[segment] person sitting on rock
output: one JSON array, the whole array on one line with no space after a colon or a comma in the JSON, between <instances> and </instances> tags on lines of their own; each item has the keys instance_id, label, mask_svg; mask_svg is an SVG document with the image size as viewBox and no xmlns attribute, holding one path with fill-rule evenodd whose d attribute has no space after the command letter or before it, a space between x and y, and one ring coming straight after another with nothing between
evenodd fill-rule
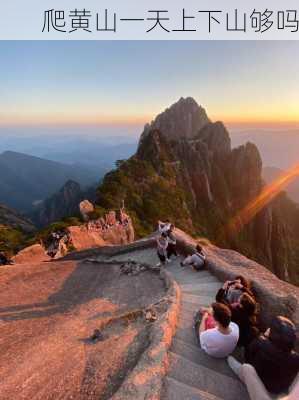
<instances>
[{"instance_id":1,"label":"person sitting on rock","mask_svg":"<svg viewBox=\"0 0 299 400\"><path fill-rule=\"evenodd\" d=\"M231 320L236 323L239 327L239 337L238 346L244 346L246 351L249 345L253 340L259 336L258 322L257 317L257 304L254 298L246 292L241 295L238 303L230 305L232 316Z\"/></svg>"},{"instance_id":2,"label":"person sitting on rock","mask_svg":"<svg viewBox=\"0 0 299 400\"><path fill-rule=\"evenodd\" d=\"M211 313L216 325L214 328L207 328L206 323L209 316L209 312L204 312L199 327L195 325L196 333L198 336L200 347L209 355L216 358L224 358L231 354L235 349L237 345L239 337L239 328L237 324L231 321L231 312L228 306L217 302L212 304Z\"/></svg>"},{"instance_id":3,"label":"person sitting on rock","mask_svg":"<svg viewBox=\"0 0 299 400\"><path fill-rule=\"evenodd\" d=\"M171 223L170 228L167 232L168 238L167 257L169 260L173 254L176 258L177 256L176 241L176 237L174 233L174 231L175 227L173 223L172 225Z\"/></svg>"},{"instance_id":4,"label":"person sitting on rock","mask_svg":"<svg viewBox=\"0 0 299 400\"><path fill-rule=\"evenodd\" d=\"M238 303L243 293L247 293L254 298L249 281L241 275L236 277L233 281L226 281L216 294L216 301L221 302L230 306L235 303Z\"/></svg>"},{"instance_id":5,"label":"person sitting on rock","mask_svg":"<svg viewBox=\"0 0 299 400\"><path fill-rule=\"evenodd\" d=\"M198 271L203 269L205 265L205 262L206 258L202 248L199 244L196 247L196 252L192 255L188 256L185 260L180 263L181 267L185 267L187 265L191 265L194 269Z\"/></svg>"},{"instance_id":6,"label":"person sitting on rock","mask_svg":"<svg viewBox=\"0 0 299 400\"><path fill-rule=\"evenodd\" d=\"M169 262L169 260L167 256L168 238L168 237L166 232L162 232L157 239L157 254L159 258L160 262L157 265L157 267L161 266L161 264L163 265L167 262Z\"/></svg>"},{"instance_id":7,"label":"person sitting on rock","mask_svg":"<svg viewBox=\"0 0 299 400\"><path fill-rule=\"evenodd\" d=\"M273 395L286 394L292 387L299 372L299 353L294 350L296 342L296 329L294 324L288 319L281 316L276 316L272 321L269 329L252 342L249 347L245 364L240 363L232 357L228 357L228 363L232 369L247 386L249 392L252 400L271 399L269 393Z\"/></svg>"}]
</instances>

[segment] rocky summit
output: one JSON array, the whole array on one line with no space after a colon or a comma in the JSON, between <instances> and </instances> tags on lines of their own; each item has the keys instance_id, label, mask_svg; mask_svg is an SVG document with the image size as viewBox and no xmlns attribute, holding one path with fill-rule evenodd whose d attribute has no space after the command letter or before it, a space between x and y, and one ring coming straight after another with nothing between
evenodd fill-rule
<instances>
[{"instance_id":1,"label":"rocky summit","mask_svg":"<svg viewBox=\"0 0 299 400\"><path fill-rule=\"evenodd\" d=\"M210 122L208 117L204 108L198 106L198 105L194 99L190 97L186 99L182 98L176 103L162 113L158 115L152 123L146 125L144 131L141 136L141 141L153 130L157 129L161 131L170 138L174 139L187 138L192 138L200 130Z\"/></svg>"},{"instance_id":2,"label":"rocky summit","mask_svg":"<svg viewBox=\"0 0 299 400\"><path fill-rule=\"evenodd\" d=\"M158 219L171 219L181 228L194 235L203 236L221 246L233 248L262 263L283 279L298 283L298 227L299 209L283 194L273 199L255 212L255 208L244 220L238 216L250 203L255 204L264 189L264 183L262 177L262 161L257 147L250 142L232 150L229 133L222 122L212 122L208 117L205 110L191 98L181 99L162 113L150 124L146 125L141 136L137 152L132 158L120 164L118 169L106 175L102 185L98 188L98 204L104 208L119 208L123 199L129 212L133 216L137 233L140 237L152 231ZM231 222L236 221L241 226L236 232Z\"/></svg>"},{"instance_id":3,"label":"rocky summit","mask_svg":"<svg viewBox=\"0 0 299 400\"><path fill-rule=\"evenodd\" d=\"M230 369L225 359L217 359L210 357L199 347L194 333L193 320L194 313L202 306L207 306L215 300L215 294L225 281L233 279L241 273L252 282L254 294L260 304L262 322L266 327L274 315L284 315L291 318L299 328L299 288L281 281L266 269L234 251L221 249L211 245L203 246L207 259L205 269L199 272L187 267L183 269L179 265L184 255L192 253L197 242L179 229L175 232L180 255L164 268L156 268L157 259L155 238L151 236L126 245L95 248L73 253L59 260L1 267L0 273L0 318L2 322L0 358L0 399L45 400L59 399L98 400L142 400L146 399L175 400L190 399L249 400L247 389ZM240 350L233 354L241 358Z\"/></svg>"}]
</instances>

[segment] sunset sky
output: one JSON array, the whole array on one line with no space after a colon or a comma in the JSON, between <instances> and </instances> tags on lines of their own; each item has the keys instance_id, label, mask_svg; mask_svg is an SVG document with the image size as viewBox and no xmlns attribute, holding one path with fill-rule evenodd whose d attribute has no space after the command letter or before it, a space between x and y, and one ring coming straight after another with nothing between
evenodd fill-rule
<instances>
[{"instance_id":1,"label":"sunset sky","mask_svg":"<svg viewBox=\"0 0 299 400\"><path fill-rule=\"evenodd\" d=\"M299 42L211 42L44 42L0 42L1 61L0 66L0 127L43 125L65 126L70 125L106 125L116 127L122 127L132 125L142 125L182 96L192 96L205 107L212 120L222 120L227 124L263 124L270 125L299 123Z\"/></svg>"}]
</instances>

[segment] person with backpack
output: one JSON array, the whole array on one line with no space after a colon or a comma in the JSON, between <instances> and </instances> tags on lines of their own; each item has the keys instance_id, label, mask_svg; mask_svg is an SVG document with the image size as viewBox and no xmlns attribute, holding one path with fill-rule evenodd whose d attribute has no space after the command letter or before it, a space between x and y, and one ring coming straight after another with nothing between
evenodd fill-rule
<instances>
[{"instance_id":1,"label":"person with backpack","mask_svg":"<svg viewBox=\"0 0 299 400\"><path fill-rule=\"evenodd\" d=\"M204 269L206 257L201 246L198 244L196 247L196 252L192 255L188 256L185 260L180 263L181 267L186 267L184 266L190 265L197 271Z\"/></svg>"}]
</instances>

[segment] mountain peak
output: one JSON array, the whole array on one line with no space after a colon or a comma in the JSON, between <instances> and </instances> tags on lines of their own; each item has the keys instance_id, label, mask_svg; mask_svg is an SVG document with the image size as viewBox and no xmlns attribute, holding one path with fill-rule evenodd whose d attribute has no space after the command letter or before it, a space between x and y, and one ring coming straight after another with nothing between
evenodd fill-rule
<instances>
[{"instance_id":1,"label":"mountain peak","mask_svg":"<svg viewBox=\"0 0 299 400\"><path fill-rule=\"evenodd\" d=\"M160 131L165 136L170 139L180 139L185 138L189 139L195 137L198 132L206 125L210 122L205 110L202 106L199 106L197 102L191 97L183 98L182 96L177 102L172 105L154 119L151 123L146 125L140 139L141 142L149 132L156 129Z\"/></svg>"},{"instance_id":2,"label":"mountain peak","mask_svg":"<svg viewBox=\"0 0 299 400\"><path fill-rule=\"evenodd\" d=\"M175 103L172 105L174 106L178 104L186 104L192 106L200 107L194 98L189 96L190 97L183 98L185 97L182 97Z\"/></svg>"},{"instance_id":3,"label":"mountain peak","mask_svg":"<svg viewBox=\"0 0 299 400\"><path fill-rule=\"evenodd\" d=\"M66 181L66 182L60 190L60 192L62 192L66 190L73 190L80 191L81 189L80 184L77 182L71 179L70 179Z\"/></svg>"}]
</instances>

